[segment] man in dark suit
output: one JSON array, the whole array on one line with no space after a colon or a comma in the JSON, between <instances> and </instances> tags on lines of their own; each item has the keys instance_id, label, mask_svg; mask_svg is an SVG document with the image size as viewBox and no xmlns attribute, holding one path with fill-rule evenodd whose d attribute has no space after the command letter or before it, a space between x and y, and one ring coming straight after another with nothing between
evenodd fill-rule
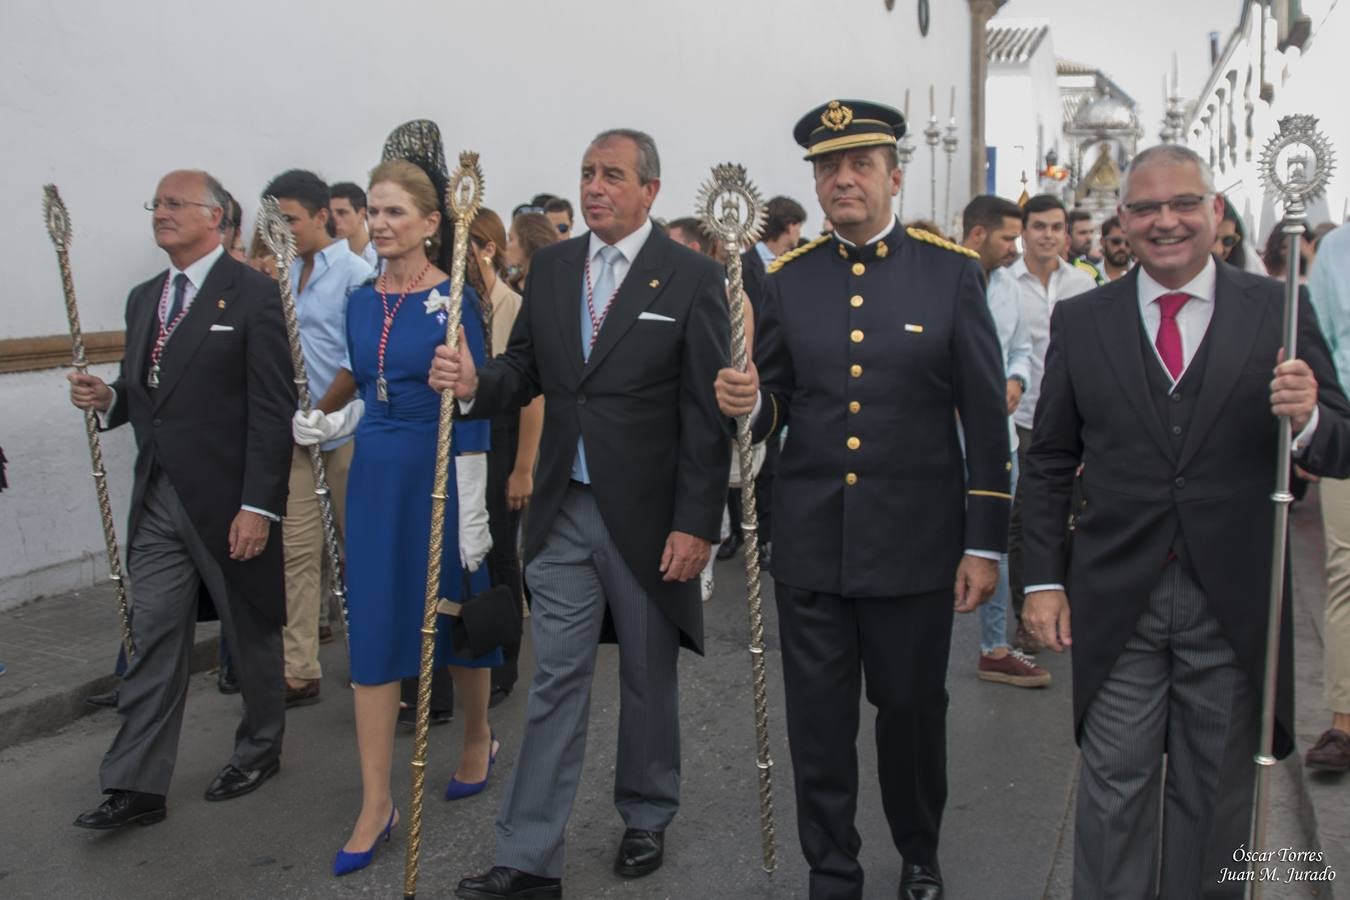
<instances>
[{"instance_id":1,"label":"man in dark suit","mask_svg":"<svg viewBox=\"0 0 1350 900\"><path fill-rule=\"evenodd\" d=\"M642 132L615 129L597 136L582 160L580 194L589 234L537 252L507 351L476 373L468 354L439 350L430 385L471 401L473 417L521 407L541 393L546 397L543 436L524 549L537 663L520 754L497 824L497 865L483 876L461 880L456 894L468 898L560 896L565 826L580 775L597 641L610 624L620 645L621 702L614 800L626 826L614 868L627 878L649 874L663 862L663 834L678 809L680 766L676 661L680 644L702 652L702 610L697 581L718 533L729 469L731 432L712 395L712 380L729 359L729 321L722 270L710 259L678 245L652 226L648 212L660 186L656 145Z\"/></svg>"},{"instance_id":2,"label":"man in dark suit","mask_svg":"<svg viewBox=\"0 0 1350 900\"><path fill-rule=\"evenodd\" d=\"M1056 305L1025 478L1027 618L1035 634L1057 652L1073 644L1075 734L1083 756L1076 815L1074 897L1240 897L1245 883L1224 880L1222 872L1245 870L1233 855L1247 840L1266 646L1272 535L1271 497L1279 424L1273 415L1291 417L1295 461L1309 472L1340 478L1350 473L1350 411L1307 298L1300 298L1298 359L1279 363L1284 286L1213 260L1210 251L1222 211L1209 167L1189 148L1163 144L1136 155L1126 175L1119 215L1140 265L1120 280ZM1279 665L1275 753L1282 757L1292 749L1291 617L1285 604ZM1082 500L1071 535L1068 528L1074 475L1082 463Z\"/></svg>"},{"instance_id":3,"label":"man in dark suit","mask_svg":"<svg viewBox=\"0 0 1350 900\"><path fill-rule=\"evenodd\" d=\"M787 722L796 792L799 839L810 869L811 900L860 899L864 882L854 821L858 776L855 746L863 675L868 699L877 709L878 778L893 841L904 859L900 895L905 900L933 900L942 894L937 845L946 795L945 684L954 608L968 613L992 594L1007 536L1010 460L1002 353L988 306L977 254L928 233L899 225L891 206L901 180L896 141L905 128L900 112L879 104L841 99L819 107L798 122L794 135L812 161L818 200L836 230L774 260L766 283L756 337L756 373L726 369L718 375L718 401L726 415L753 413L756 438L787 428L775 490L777 529L772 563L783 657Z\"/></svg>"},{"instance_id":4,"label":"man in dark suit","mask_svg":"<svg viewBox=\"0 0 1350 900\"><path fill-rule=\"evenodd\" d=\"M291 451L290 419L297 404L277 285L228 255L220 242L225 193L217 181L202 171L175 171L163 177L150 204L156 244L168 254L171 268L132 290L126 308L126 351L117 380L110 386L93 375L70 374L72 403L98 412L104 429L131 422L138 447L128 533L128 565L131 582L133 655L120 688L121 727L103 761L99 780L108 800L76 819L79 827L103 829L162 821L182 722L199 597L209 596L233 652L245 706L232 757L207 790L206 800L225 800L248 793L278 771L285 718L281 628L285 621L282 548L271 527L285 510Z\"/></svg>"}]
</instances>

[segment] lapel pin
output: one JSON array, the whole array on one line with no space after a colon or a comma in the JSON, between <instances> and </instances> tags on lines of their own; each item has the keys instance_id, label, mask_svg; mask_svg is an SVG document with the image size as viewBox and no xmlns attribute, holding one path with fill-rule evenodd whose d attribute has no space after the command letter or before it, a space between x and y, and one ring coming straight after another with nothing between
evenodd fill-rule
<instances>
[{"instance_id":1,"label":"lapel pin","mask_svg":"<svg viewBox=\"0 0 1350 900\"><path fill-rule=\"evenodd\" d=\"M924 329L922 325L906 323L904 326L905 332L916 333L923 333Z\"/></svg>"},{"instance_id":2,"label":"lapel pin","mask_svg":"<svg viewBox=\"0 0 1350 900\"><path fill-rule=\"evenodd\" d=\"M654 289L658 287L660 283L658 279L652 279L649 283L649 287Z\"/></svg>"},{"instance_id":3,"label":"lapel pin","mask_svg":"<svg viewBox=\"0 0 1350 900\"><path fill-rule=\"evenodd\" d=\"M222 310L226 308L226 301L222 298L217 301L217 307Z\"/></svg>"}]
</instances>

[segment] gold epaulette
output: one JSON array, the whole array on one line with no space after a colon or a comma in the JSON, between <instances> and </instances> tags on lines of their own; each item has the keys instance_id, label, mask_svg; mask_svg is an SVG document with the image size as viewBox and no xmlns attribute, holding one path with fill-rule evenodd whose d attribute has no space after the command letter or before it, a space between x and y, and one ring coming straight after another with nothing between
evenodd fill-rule
<instances>
[{"instance_id":1,"label":"gold epaulette","mask_svg":"<svg viewBox=\"0 0 1350 900\"><path fill-rule=\"evenodd\" d=\"M831 235L824 234L799 247L793 249L777 257L767 265L767 274L776 272L789 262L796 259L831 239Z\"/></svg>"},{"instance_id":2,"label":"gold epaulette","mask_svg":"<svg viewBox=\"0 0 1350 900\"><path fill-rule=\"evenodd\" d=\"M906 231L909 237L955 252L977 259L980 255L975 251L945 239L928 231L912 227L907 227Z\"/></svg>"}]
</instances>

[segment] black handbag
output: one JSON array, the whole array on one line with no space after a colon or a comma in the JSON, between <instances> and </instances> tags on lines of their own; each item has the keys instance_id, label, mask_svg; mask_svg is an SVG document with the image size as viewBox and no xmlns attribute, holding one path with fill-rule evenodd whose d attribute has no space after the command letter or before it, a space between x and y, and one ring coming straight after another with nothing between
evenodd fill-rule
<instances>
[{"instance_id":1,"label":"black handbag","mask_svg":"<svg viewBox=\"0 0 1350 900\"><path fill-rule=\"evenodd\" d=\"M513 641L520 631L520 613L511 590L506 585L495 585L477 594L473 594L470 588L467 571L463 575L465 600L458 602L441 598L437 605L438 613L451 616L454 620L451 626L451 642L455 653L461 657L480 658Z\"/></svg>"}]
</instances>

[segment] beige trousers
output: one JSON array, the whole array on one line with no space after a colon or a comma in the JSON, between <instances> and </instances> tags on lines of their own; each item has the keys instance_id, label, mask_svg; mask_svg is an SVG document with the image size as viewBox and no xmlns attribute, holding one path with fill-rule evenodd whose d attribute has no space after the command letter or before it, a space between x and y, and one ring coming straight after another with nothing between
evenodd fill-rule
<instances>
[{"instance_id":1,"label":"beige trousers","mask_svg":"<svg viewBox=\"0 0 1350 900\"><path fill-rule=\"evenodd\" d=\"M1333 713L1350 714L1350 480L1323 479L1320 483L1320 495L1324 526L1327 562L1327 603L1325 613L1324 655L1326 704Z\"/></svg>"},{"instance_id":2,"label":"beige trousers","mask_svg":"<svg viewBox=\"0 0 1350 900\"><path fill-rule=\"evenodd\" d=\"M321 678L318 635L320 611L324 601L323 576L326 554L319 500L314 492L315 486L308 447L295 446L293 454L286 514L283 521L287 623L283 630L283 645L286 677L293 680L312 680ZM323 454L339 545L342 541L347 480L355 441L348 442Z\"/></svg>"}]
</instances>

